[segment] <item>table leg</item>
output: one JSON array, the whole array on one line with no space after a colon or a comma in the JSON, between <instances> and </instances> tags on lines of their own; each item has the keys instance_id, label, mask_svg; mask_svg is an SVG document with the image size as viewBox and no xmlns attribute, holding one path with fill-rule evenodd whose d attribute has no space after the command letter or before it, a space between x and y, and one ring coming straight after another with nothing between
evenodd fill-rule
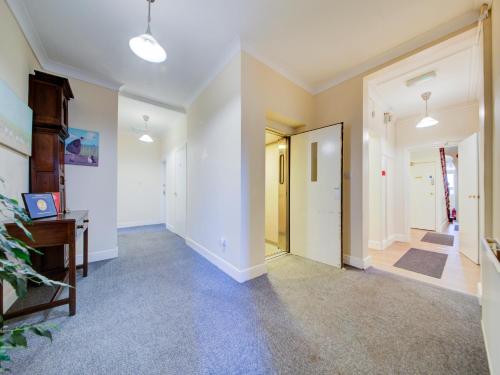
<instances>
[{"instance_id":1,"label":"table leg","mask_svg":"<svg viewBox=\"0 0 500 375\"><path fill-rule=\"evenodd\" d=\"M76 314L76 252L75 237L74 234L69 244L69 285L71 286L69 289L69 315L72 316Z\"/></svg>"},{"instance_id":2,"label":"table leg","mask_svg":"<svg viewBox=\"0 0 500 375\"><path fill-rule=\"evenodd\" d=\"M87 277L88 273L88 228L84 231L83 244L83 277Z\"/></svg>"}]
</instances>

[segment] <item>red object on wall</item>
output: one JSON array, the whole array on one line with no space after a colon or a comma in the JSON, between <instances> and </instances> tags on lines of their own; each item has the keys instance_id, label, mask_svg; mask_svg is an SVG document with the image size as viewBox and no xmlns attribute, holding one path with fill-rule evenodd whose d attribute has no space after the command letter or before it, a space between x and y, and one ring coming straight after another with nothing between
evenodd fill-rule
<instances>
[{"instance_id":1,"label":"red object on wall","mask_svg":"<svg viewBox=\"0 0 500 375\"><path fill-rule=\"evenodd\" d=\"M382 176L386 176L386 171L384 170L382 170L382 174L381 172Z\"/></svg>"}]
</instances>

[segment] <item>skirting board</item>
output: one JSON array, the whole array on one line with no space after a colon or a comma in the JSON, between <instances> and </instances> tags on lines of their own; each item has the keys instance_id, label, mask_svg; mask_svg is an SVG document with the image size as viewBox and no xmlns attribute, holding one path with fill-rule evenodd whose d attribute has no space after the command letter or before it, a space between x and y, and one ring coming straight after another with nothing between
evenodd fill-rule
<instances>
[{"instance_id":1,"label":"skirting board","mask_svg":"<svg viewBox=\"0 0 500 375\"><path fill-rule=\"evenodd\" d=\"M114 258L118 257L118 249L116 246L116 248L98 251L89 251L89 263L105 260ZM76 259L77 264L82 264L83 262L83 255L81 254L77 254Z\"/></svg>"},{"instance_id":2,"label":"skirting board","mask_svg":"<svg viewBox=\"0 0 500 375\"><path fill-rule=\"evenodd\" d=\"M495 372L493 372L492 363L489 349L488 345L487 338L485 331L484 324L483 320L481 320L481 326L485 348L486 353L488 362L488 367L490 371L490 374L495 374Z\"/></svg>"},{"instance_id":3,"label":"skirting board","mask_svg":"<svg viewBox=\"0 0 500 375\"><path fill-rule=\"evenodd\" d=\"M165 223L165 225L166 229L172 232L176 232L174 230L174 226L168 223Z\"/></svg>"},{"instance_id":4,"label":"skirting board","mask_svg":"<svg viewBox=\"0 0 500 375\"><path fill-rule=\"evenodd\" d=\"M212 252L200 244L190 238L186 238L186 244L192 249L202 256L239 283L243 283L247 281L263 275L267 273L267 267L265 263L242 270L239 269L222 258Z\"/></svg>"},{"instance_id":5,"label":"skirting board","mask_svg":"<svg viewBox=\"0 0 500 375\"><path fill-rule=\"evenodd\" d=\"M363 259L361 258L355 257L348 255L344 255L343 259L345 264L347 264L353 267L360 269L366 269L370 267L371 267L372 258L369 256Z\"/></svg>"},{"instance_id":6,"label":"skirting board","mask_svg":"<svg viewBox=\"0 0 500 375\"><path fill-rule=\"evenodd\" d=\"M381 242L379 241L369 240L368 242L368 246L370 249L377 250L382 250Z\"/></svg>"},{"instance_id":7,"label":"skirting board","mask_svg":"<svg viewBox=\"0 0 500 375\"><path fill-rule=\"evenodd\" d=\"M146 221L138 221L124 222L120 222L117 224L117 228L121 229L122 228L127 228L143 226L164 224L164 222L162 221L148 220L144 220Z\"/></svg>"}]
</instances>

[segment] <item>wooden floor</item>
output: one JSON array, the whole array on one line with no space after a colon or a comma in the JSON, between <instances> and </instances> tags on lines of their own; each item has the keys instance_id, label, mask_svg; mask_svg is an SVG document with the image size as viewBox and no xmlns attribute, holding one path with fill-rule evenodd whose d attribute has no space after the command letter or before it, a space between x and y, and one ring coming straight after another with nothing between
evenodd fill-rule
<instances>
[{"instance_id":1,"label":"wooden floor","mask_svg":"<svg viewBox=\"0 0 500 375\"><path fill-rule=\"evenodd\" d=\"M410 243L396 242L384 250L377 250L369 249L369 253L372 258L372 265L376 268L436 285L470 294L477 295L477 286L480 280L480 267L459 252L459 233L454 231L454 225L450 225L445 233L454 235L455 239L453 247L429 243L420 241L427 231L412 229L410 235ZM438 279L396 267L394 265L411 247L415 248L449 254L441 279Z\"/></svg>"}]
</instances>

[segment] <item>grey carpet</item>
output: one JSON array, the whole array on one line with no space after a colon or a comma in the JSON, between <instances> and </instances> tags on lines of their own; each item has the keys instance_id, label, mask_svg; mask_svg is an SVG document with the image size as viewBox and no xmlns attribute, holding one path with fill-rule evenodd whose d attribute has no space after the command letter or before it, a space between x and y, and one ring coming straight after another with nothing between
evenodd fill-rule
<instances>
[{"instance_id":1,"label":"grey carpet","mask_svg":"<svg viewBox=\"0 0 500 375\"><path fill-rule=\"evenodd\" d=\"M66 308L53 309L47 319L60 325L52 344L39 338L30 339L30 348L13 353L12 374L48 375L205 374L488 374L487 364L480 324L480 310L476 298L375 270L361 271L350 269L343 271L293 256L285 256L269 263L269 274L244 284L238 284L187 247L180 238L167 231L127 232L119 236L120 258L91 264L89 278L78 280L78 304L76 317L68 317ZM39 320L42 315L34 315L32 320Z\"/></svg>"},{"instance_id":2,"label":"grey carpet","mask_svg":"<svg viewBox=\"0 0 500 375\"><path fill-rule=\"evenodd\" d=\"M449 246L453 246L454 244L454 237L455 236L446 234L431 232L427 232L421 240L422 242L426 242L440 245Z\"/></svg>"},{"instance_id":3,"label":"grey carpet","mask_svg":"<svg viewBox=\"0 0 500 375\"><path fill-rule=\"evenodd\" d=\"M412 248L410 248L393 266L404 269L440 279L442 275L447 259L448 255L430 251Z\"/></svg>"}]
</instances>

